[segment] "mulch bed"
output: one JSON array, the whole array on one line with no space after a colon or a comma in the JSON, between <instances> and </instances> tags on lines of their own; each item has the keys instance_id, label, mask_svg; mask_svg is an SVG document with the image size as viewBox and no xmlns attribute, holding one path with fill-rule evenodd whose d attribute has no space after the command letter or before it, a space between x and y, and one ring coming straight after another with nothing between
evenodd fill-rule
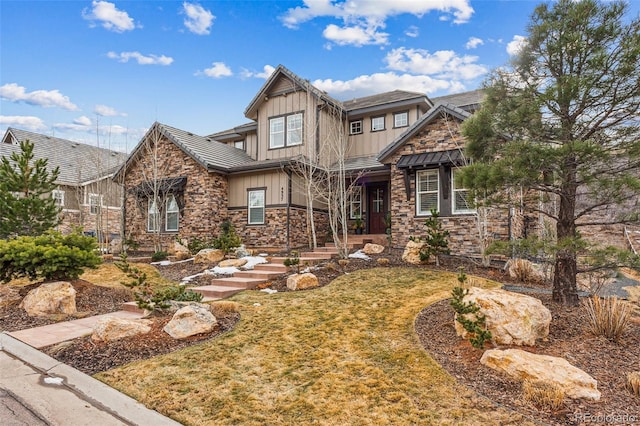
<instances>
[{"instance_id":1,"label":"mulch bed","mask_svg":"<svg viewBox=\"0 0 640 426\"><path fill-rule=\"evenodd\" d=\"M537 353L563 357L595 378L603 397L599 403L567 400L559 411L555 412L535 407L522 400L520 384L481 365L479 360L483 352L474 348L466 341L456 336L453 324L453 311L447 299L427 307L416 318L415 329L422 345L438 363L461 383L500 405L527 415L536 421L548 424L567 425L579 424L600 419L600 424L611 423L610 419L628 419L617 424L640 424L640 398L632 396L624 387L627 372L640 370L640 317L634 317L630 328L618 344L589 334L585 329L585 313L581 307L567 307L553 303L549 295L536 292L529 294L541 299L553 314L549 337L534 347L525 347L521 349ZM92 374L134 361L177 350L215 337L233 328L240 318L239 313L218 319L218 326L210 333L179 340L173 339L161 330L171 315L153 317L154 322L151 333L110 343L94 342L88 337L52 346L43 350L51 356L88 374ZM96 286L82 281L73 281L77 291L77 305L80 316L93 315L119 310L121 301L133 300L129 291ZM352 259L345 266L333 261L326 267L312 270L324 287L340 275L361 269L378 267L380 258L388 259L390 266L408 266L400 261L401 252L395 251L390 255L373 256L371 261ZM503 283L515 283L501 268L484 268L469 260L445 257L439 268L429 264L429 268L457 272L461 265L468 275L478 275ZM57 318L40 319L29 317L15 305L0 309L0 331L11 331L43 325L61 320ZM156 265L162 275L174 281L204 271L208 266L186 262L166 266ZM284 275L268 282L269 288L288 292ZM190 285L208 285L212 275L204 275L193 280ZM550 289L546 284L528 284L533 290ZM21 289L21 295L25 294L32 286Z\"/></svg>"}]
</instances>

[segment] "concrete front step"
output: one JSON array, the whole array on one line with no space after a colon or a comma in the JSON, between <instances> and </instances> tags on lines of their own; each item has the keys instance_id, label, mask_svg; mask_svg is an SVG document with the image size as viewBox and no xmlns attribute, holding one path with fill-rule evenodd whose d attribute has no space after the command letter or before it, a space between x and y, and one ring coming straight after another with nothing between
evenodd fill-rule
<instances>
[{"instance_id":1,"label":"concrete front step","mask_svg":"<svg viewBox=\"0 0 640 426\"><path fill-rule=\"evenodd\" d=\"M326 260L330 259L330 257L325 258L313 257L299 257L299 266L308 265L314 265ZM283 262L289 257L274 257L270 259L272 264L276 264L283 265Z\"/></svg>"},{"instance_id":2,"label":"concrete front step","mask_svg":"<svg viewBox=\"0 0 640 426\"><path fill-rule=\"evenodd\" d=\"M219 299L225 298L237 293L245 290L246 288L242 287L238 287L215 285L207 285L209 286L192 287L191 290L195 292L199 293L206 297L209 297Z\"/></svg>"},{"instance_id":3,"label":"concrete front step","mask_svg":"<svg viewBox=\"0 0 640 426\"><path fill-rule=\"evenodd\" d=\"M235 272L233 276L235 278L261 278L267 280L279 277L283 274L283 272L263 270L252 270Z\"/></svg>"},{"instance_id":4,"label":"concrete front step","mask_svg":"<svg viewBox=\"0 0 640 426\"><path fill-rule=\"evenodd\" d=\"M253 289L259 284L265 283L268 279L264 278L234 277L212 279L210 284L217 286L227 286L236 288L249 289ZM191 289L194 290L200 287L192 287Z\"/></svg>"},{"instance_id":5,"label":"concrete front step","mask_svg":"<svg viewBox=\"0 0 640 426\"><path fill-rule=\"evenodd\" d=\"M322 252L305 252L300 254L300 258L312 258L327 259L331 259L332 255L332 253Z\"/></svg>"},{"instance_id":6,"label":"concrete front step","mask_svg":"<svg viewBox=\"0 0 640 426\"><path fill-rule=\"evenodd\" d=\"M281 274L287 273L288 272L288 268L282 264L264 263L263 264L259 264L254 266L254 271L260 270L261 271L266 271L277 272Z\"/></svg>"}]
</instances>

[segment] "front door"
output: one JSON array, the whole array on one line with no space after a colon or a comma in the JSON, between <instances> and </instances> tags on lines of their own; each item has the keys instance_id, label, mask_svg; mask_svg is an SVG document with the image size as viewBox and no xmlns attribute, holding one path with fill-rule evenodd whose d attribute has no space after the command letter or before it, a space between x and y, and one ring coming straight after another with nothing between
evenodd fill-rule
<instances>
[{"instance_id":1,"label":"front door","mask_svg":"<svg viewBox=\"0 0 640 426\"><path fill-rule=\"evenodd\" d=\"M386 183L381 184L369 185L367 189L368 199L368 232L371 234L383 234L386 232L385 217L388 209L387 194L387 187Z\"/></svg>"}]
</instances>

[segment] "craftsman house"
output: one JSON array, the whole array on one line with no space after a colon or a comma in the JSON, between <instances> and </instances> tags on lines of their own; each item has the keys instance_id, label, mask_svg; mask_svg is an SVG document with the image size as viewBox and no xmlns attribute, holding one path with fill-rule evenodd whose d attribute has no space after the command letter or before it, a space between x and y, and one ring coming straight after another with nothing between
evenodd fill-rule
<instances>
[{"instance_id":1,"label":"craftsman house","mask_svg":"<svg viewBox=\"0 0 640 426\"><path fill-rule=\"evenodd\" d=\"M434 207L438 210L445 226L451 233L450 246L454 252L477 255L480 246L476 212L467 204L465 189L455 186L455 173L464 164L463 143L459 133L460 123L479 107L482 93L478 91L430 99L425 94L398 90L342 102L331 97L280 65L244 110L249 123L206 136L201 136L155 122L115 176L125 184L124 226L127 236L148 247L161 242L166 247L174 239L207 238L218 235L221 223L230 219L246 246L283 249L306 246L308 242L306 212L307 204L298 165L312 159L330 169L340 157L332 146L343 147L343 163L348 175L357 180L349 201L349 218L364 224L364 234L384 234L390 224L395 246L403 246L411 236L424 234L424 221ZM485 221L484 233L492 238L509 238L518 227L509 211L494 211ZM314 215L319 238L329 238L325 205L317 200L314 204Z\"/></svg>"},{"instance_id":2,"label":"craftsman house","mask_svg":"<svg viewBox=\"0 0 640 426\"><path fill-rule=\"evenodd\" d=\"M28 140L34 144L34 157L48 159L48 171L58 167L60 172L57 180L58 188L51 194L61 208L59 230L64 233L70 232L75 227L81 227L85 233L97 236L102 243L121 234L121 217L122 187L112 180L114 172L126 160L127 154L50 136L12 128L8 128L0 144L0 156L8 157L14 152L20 152L20 142Z\"/></svg>"}]
</instances>

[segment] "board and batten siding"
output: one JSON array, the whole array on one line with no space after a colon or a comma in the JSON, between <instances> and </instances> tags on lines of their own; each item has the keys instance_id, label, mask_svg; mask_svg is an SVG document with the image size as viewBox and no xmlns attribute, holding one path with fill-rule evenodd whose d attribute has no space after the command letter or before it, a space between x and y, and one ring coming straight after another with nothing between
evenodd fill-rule
<instances>
[{"instance_id":1,"label":"board and batten siding","mask_svg":"<svg viewBox=\"0 0 640 426\"><path fill-rule=\"evenodd\" d=\"M383 113L374 113L370 115L355 117L349 117L348 121L362 120L362 125L363 133L349 136L350 147L348 152L348 156L353 158L358 157L372 156L376 155L405 131L413 123L419 118L417 107L413 107L408 110L408 126L404 127L394 128L394 113L407 111L407 108L401 108L396 111L392 111ZM371 131L371 118L384 116L385 120L385 130L379 131Z\"/></svg>"},{"instance_id":2,"label":"board and batten siding","mask_svg":"<svg viewBox=\"0 0 640 426\"><path fill-rule=\"evenodd\" d=\"M256 188L266 188L265 199L266 206L286 205L288 201L288 176L283 170L275 170L257 173L229 176L229 208L246 207L248 202L248 190Z\"/></svg>"}]
</instances>

